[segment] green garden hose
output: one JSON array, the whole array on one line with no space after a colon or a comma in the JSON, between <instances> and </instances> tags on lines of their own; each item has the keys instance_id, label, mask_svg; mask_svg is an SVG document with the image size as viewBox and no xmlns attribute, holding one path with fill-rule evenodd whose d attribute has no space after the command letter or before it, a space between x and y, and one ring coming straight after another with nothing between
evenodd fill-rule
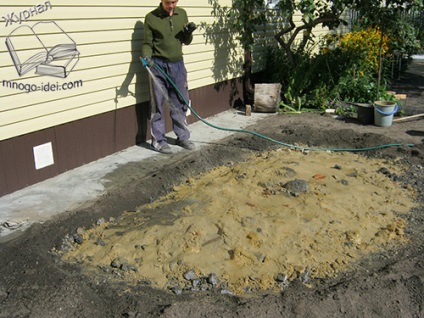
<instances>
[{"instance_id":1,"label":"green garden hose","mask_svg":"<svg viewBox=\"0 0 424 318\"><path fill-rule=\"evenodd\" d=\"M189 102L185 99L180 91L172 80L160 66L154 63L154 67L160 71L174 88L185 104L198 119L207 125L215 129L226 131L250 134L269 141L273 143L287 147L304 151L322 151L345 152L354 152L367 151L386 148L393 147L397 147L404 146L413 147L415 144L386 144L363 148L325 148L303 147L285 143L274 139L253 131L242 129L237 129L221 127L208 122L199 115L197 113L189 104ZM150 67L142 60L143 64L146 68ZM148 73L152 76L150 72Z\"/></svg>"}]
</instances>

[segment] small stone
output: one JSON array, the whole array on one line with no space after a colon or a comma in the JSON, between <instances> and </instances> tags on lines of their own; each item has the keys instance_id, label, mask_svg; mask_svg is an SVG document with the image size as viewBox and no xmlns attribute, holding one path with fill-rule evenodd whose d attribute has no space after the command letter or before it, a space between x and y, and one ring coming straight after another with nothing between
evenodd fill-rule
<instances>
[{"instance_id":1,"label":"small stone","mask_svg":"<svg viewBox=\"0 0 424 318\"><path fill-rule=\"evenodd\" d=\"M118 259L114 259L111 263L111 267L116 268L120 268L122 264L120 260Z\"/></svg>"},{"instance_id":2,"label":"small stone","mask_svg":"<svg viewBox=\"0 0 424 318\"><path fill-rule=\"evenodd\" d=\"M178 265L176 261L172 261L169 263L169 267L171 271L173 271L177 269Z\"/></svg>"},{"instance_id":3,"label":"small stone","mask_svg":"<svg viewBox=\"0 0 424 318\"><path fill-rule=\"evenodd\" d=\"M190 270L186 272L183 275L183 276L186 280L190 280L191 281L195 279L196 279L196 275L194 271L195 270Z\"/></svg>"},{"instance_id":4,"label":"small stone","mask_svg":"<svg viewBox=\"0 0 424 318\"><path fill-rule=\"evenodd\" d=\"M378 172L383 174L386 175L390 174L389 170L387 168L383 167L379 169Z\"/></svg>"},{"instance_id":5,"label":"small stone","mask_svg":"<svg viewBox=\"0 0 424 318\"><path fill-rule=\"evenodd\" d=\"M339 164L335 164L333 167L333 168L338 170L342 170L342 168Z\"/></svg>"},{"instance_id":6,"label":"small stone","mask_svg":"<svg viewBox=\"0 0 424 318\"><path fill-rule=\"evenodd\" d=\"M266 255L265 255L261 253L259 253L255 254L256 257L258 262L264 263L266 258Z\"/></svg>"},{"instance_id":7,"label":"small stone","mask_svg":"<svg viewBox=\"0 0 424 318\"><path fill-rule=\"evenodd\" d=\"M344 179L343 179L340 181L342 185L348 186L349 184L348 180Z\"/></svg>"},{"instance_id":8,"label":"small stone","mask_svg":"<svg viewBox=\"0 0 424 318\"><path fill-rule=\"evenodd\" d=\"M245 287L243 290L245 293L252 293L253 291L252 287L250 286Z\"/></svg>"},{"instance_id":9,"label":"small stone","mask_svg":"<svg viewBox=\"0 0 424 318\"><path fill-rule=\"evenodd\" d=\"M122 263L120 267L119 267L122 271L127 272L129 271L129 265L125 263Z\"/></svg>"},{"instance_id":10,"label":"small stone","mask_svg":"<svg viewBox=\"0 0 424 318\"><path fill-rule=\"evenodd\" d=\"M108 273L110 272L110 269L105 266L99 266L99 267L103 272Z\"/></svg>"},{"instance_id":11,"label":"small stone","mask_svg":"<svg viewBox=\"0 0 424 318\"><path fill-rule=\"evenodd\" d=\"M224 295L233 295L233 294L230 290L224 289L219 292Z\"/></svg>"},{"instance_id":12,"label":"small stone","mask_svg":"<svg viewBox=\"0 0 424 318\"><path fill-rule=\"evenodd\" d=\"M308 183L304 180L296 179L291 181L290 181L283 185L283 188L285 188L289 194L296 197L303 193L305 193L310 192L310 188Z\"/></svg>"},{"instance_id":13,"label":"small stone","mask_svg":"<svg viewBox=\"0 0 424 318\"><path fill-rule=\"evenodd\" d=\"M280 273L278 273L275 278L276 281L279 282L286 282L287 280L287 275Z\"/></svg>"},{"instance_id":14,"label":"small stone","mask_svg":"<svg viewBox=\"0 0 424 318\"><path fill-rule=\"evenodd\" d=\"M211 273L212 274L209 274L207 281L209 284L214 285L220 284L219 283L219 279L218 278L215 274Z\"/></svg>"},{"instance_id":15,"label":"small stone","mask_svg":"<svg viewBox=\"0 0 424 318\"><path fill-rule=\"evenodd\" d=\"M82 235L86 232L85 231L83 228L79 227L76 232L78 235Z\"/></svg>"},{"instance_id":16,"label":"small stone","mask_svg":"<svg viewBox=\"0 0 424 318\"><path fill-rule=\"evenodd\" d=\"M355 168L354 171L346 175L349 177L354 177L354 178L358 177L358 172Z\"/></svg>"},{"instance_id":17,"label":"small stone","mask_svg":"<svg viewBox=\"0 0 424 318\"><path fill-rule=\"evenodd\" d=\"M82 244L84 240L83 236L79 234L76 234L72 237L74 237L74 242L76 242L78 244Z\"/></svg>"},{"instance_id":18,"label":"small stone","mask_svg":"<svg viewBox=\"0 0 424 318\"><path fill-rule=\"evenodd\" d=\"M310 279L310 275L308 270L304 272L299 275L300 280L304 283L308 283Z\"/></svg>"},{"instance_id":19,"label":"small stone","mask_svg":"<svg viewBox=\"0 0 424 318\"><path fill-rule=\"evenodd\" d=\"M105 222L105 219L103 218L101 218L96 221L96 225L99 226Z\"/></svg>"},{"instance_id":20,"label":"small stone","mask_svg":"<svg viewBox=\"0 0 424 318\"><path fill-rule=\"evenodd\" d=\"M106 244L103 240L99 238L99 240L98 238L95 244L101 246L105 246Z\"/></svg>"},{"instance_id":21,"label":"small stone","mask_svg":"<svg viewBox=\"0 0 424 318\"><path fill-rule=\"evenodd\" d=\"M172 287L171 290L175 295L181 295L183 292L183 290L178 286L174 287Z\"/></svg>"},{"instance_id":22,"label":"small stone","mask_svg":"<svg viewBox=\"0 0 424 318\"><path fill-rule=\"evenodd\" d=\"M149 280L144 280L140 281L140 283L141 285L150 286L152 285L152 282Z\"/></svg>"}]
</instances>

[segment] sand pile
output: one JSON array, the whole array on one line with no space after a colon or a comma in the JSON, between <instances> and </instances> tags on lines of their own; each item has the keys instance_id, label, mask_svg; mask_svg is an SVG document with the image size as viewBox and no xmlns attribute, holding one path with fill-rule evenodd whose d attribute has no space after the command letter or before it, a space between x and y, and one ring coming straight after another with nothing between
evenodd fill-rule
<instances>
[{"instance_id":1,"label":"sand pile","mask_svg":"<svg viewBox=\"0 0 424 318\"><path fill-rule=\"evenodd\" d=\"M107 272L133 283L149 282L154 286L178 291L203 289L207 284L222 288L232 293L239 294L257 290L280 290L297 277L307 284L312 278L333 276L346 268L364 254L386 248L388 244L398 244L406 241L404 216L413 206L413 191L396 181L404 168L394 162L368 158L352 153L306 152L283 149L258 154L245 162L217 168L175 187L171 193L132 212L125 212L119 219L105 222L100 221L91 229L79 229L78 243L71 244L63 255L63 261L77 262L100 273Z\"/></svg>"}]
</instances>

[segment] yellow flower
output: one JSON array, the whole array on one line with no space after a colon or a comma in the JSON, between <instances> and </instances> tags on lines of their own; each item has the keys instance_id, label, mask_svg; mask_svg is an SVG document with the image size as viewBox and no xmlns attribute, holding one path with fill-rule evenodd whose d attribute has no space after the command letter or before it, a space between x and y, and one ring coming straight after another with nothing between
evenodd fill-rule
<instances>
[{"instance_id":1,"label":"yellow flower","mask_svg":"<svg viewBox=\"0 0 424 318\"><path fill-rule=\"evenodd\" d=\"M388 50L389 39L387 35L382 35L381 31L377 28L371 28L371 27L364 30L351 32L346 34L341 37L340 43L340 47L346 52L350 53L363 58L361 58L364 63L363 68L369 69L378 70L378 57L380 53L380 43L381 45L381 53L385 54Z\"/></svg>"}]
</instances>

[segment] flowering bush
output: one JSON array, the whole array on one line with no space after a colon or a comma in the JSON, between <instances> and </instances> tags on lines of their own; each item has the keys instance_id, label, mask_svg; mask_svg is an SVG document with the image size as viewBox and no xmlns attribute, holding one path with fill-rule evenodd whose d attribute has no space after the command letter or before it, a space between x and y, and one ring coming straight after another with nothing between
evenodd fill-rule
<instances>
[{"instance_id":1,"label":"flowering bush","mask_svg":"<svg viewBox=\"0 0 424 318\"><path fill-rule=\"evenodd\" d=\"M377 73L379 65L379 54L386 54L389 49L389 39L387 35L382 35L382 32L377 28L369 27L365 29L351 32L341 36L339 44L341 49L347 54L351 55L355 62L357 68L351 71L359 73L357 74L363 77L364 73L371 72ZM380 43L381 45L381 53L380 50Z\"/></svg>"},{"instance_id":2,"label":"flowering bush","mask_svg":"<svg viewBox=\"0 0 424 318\"><path fill-rule=\"evenodd\" d=\"M293 50L293 57L297 67L292 69L283 51L277 48L270 50L267 60L268 64L267 69L270 73L266 74L271 82L281 82L283 94L282 99L286 104L291 105L295 102L302 105L302 108L316 108L323 109L334 106L339 101L370 103L383 96L389 84L391 75L393 46L399 37L392 33L383 33L379 28L371 27L365 27L343 35L331 34L326 35L317 43L319 50ZM380 53L383 57L381 74L379 74Z\"/></svg>"},{"instance_id":3,"label":"flowering bush","mask_svg":"<svg viewBox=\"0 0 424 318\"><path fill-rule=\"evenodd\" d=\"M330 73L334 76L334 85L333 90L338 99L353 102L361 102L370 103L377 97L377 78L379 67L379 58L380 54L387 55L389 51L389 37L385 35L377 28L368 27L363 29L358 30L342 35L329 35L324 38L321 44L321 53L330 61L335 61L328 64ZM385 84L379 90L385 89ZM339 65L337 69L332 65Z\"/></svg>"}]
</instances>

